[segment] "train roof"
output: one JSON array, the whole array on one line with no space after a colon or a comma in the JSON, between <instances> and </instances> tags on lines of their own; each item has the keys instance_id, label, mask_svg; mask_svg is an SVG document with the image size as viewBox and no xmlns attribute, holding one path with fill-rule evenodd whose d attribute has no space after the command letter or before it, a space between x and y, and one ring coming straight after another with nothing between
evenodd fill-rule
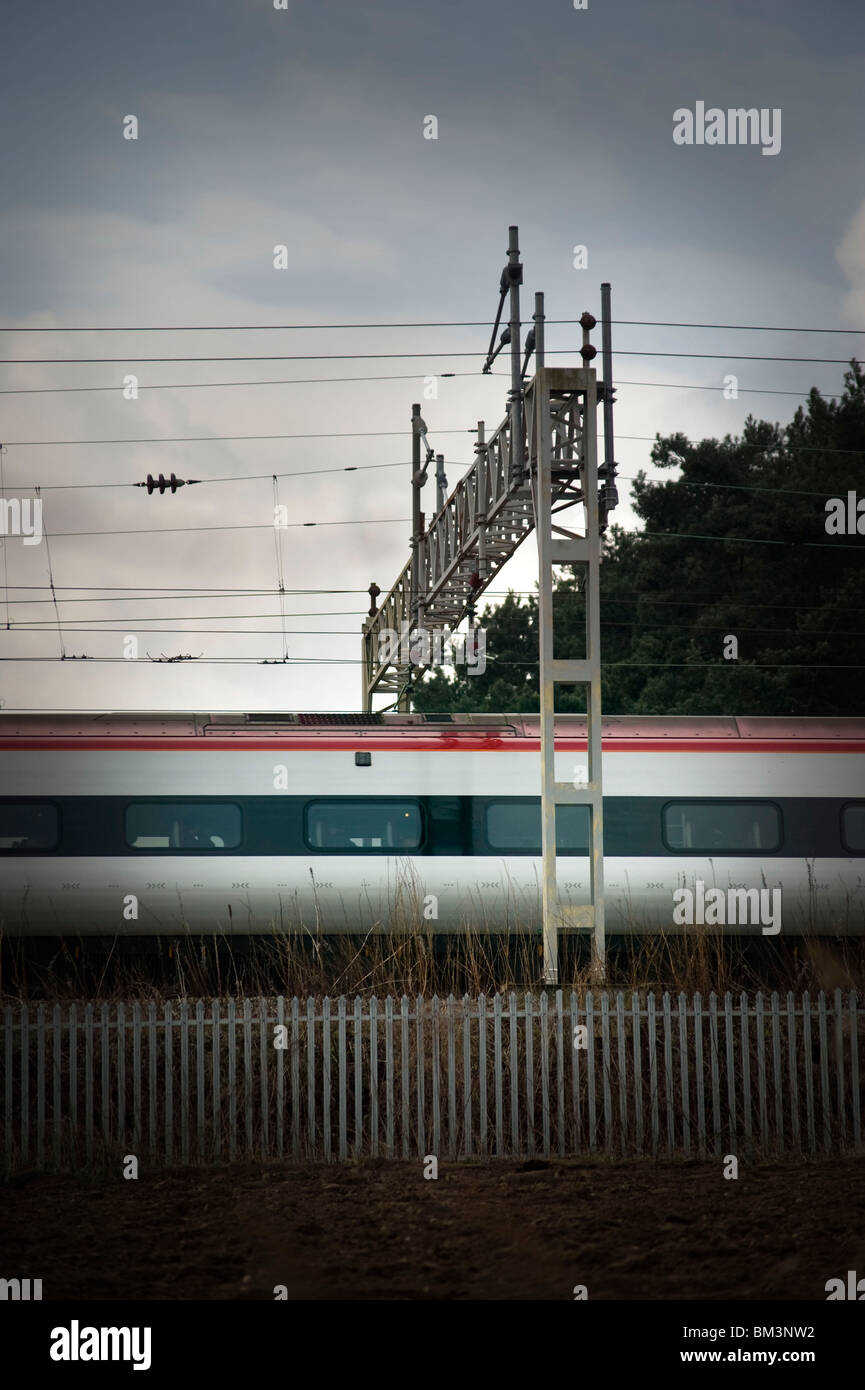
<instances>
[{"instance_id":1,"label":"train roof","mask_svg":"<svg viewBox=\"0 0 865 1390\"><path fill-rule=\"evenodd\" d=\"M224 712L4 711L0 711L0 740L80 740L119 741L217 739L241 742L274 738L287 743L363 740L453 744L463 739L495 743L525 740L535 742L539 737L539 716L528 714L423 714L315 712ZM843 718L748 716L604 716L604 740L655 743L661 740L680 741L787 743L794 740L823 743L865 741L865 718ZM556 735L569 740L585 738L586 715L568 714L556 716Z\"/></svg>"}]
</instances>

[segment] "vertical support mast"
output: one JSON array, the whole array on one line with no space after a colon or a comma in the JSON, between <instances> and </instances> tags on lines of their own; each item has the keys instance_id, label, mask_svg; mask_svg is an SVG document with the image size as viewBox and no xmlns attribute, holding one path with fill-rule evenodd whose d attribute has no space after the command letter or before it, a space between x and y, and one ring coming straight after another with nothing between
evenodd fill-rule
<instances>
[{"instance_id":1,"label":"vertical support mast","mask_svg":"<svg viewBox=\"0 0 865 1390\"><path fill-rule=\"evenodd\" d=\"M544 981L551 984L558 983L558 951L559 909L556 875L556 816L553 639L552 596L551 422L545 363L544 318L544 295L536 292L534 316L536 369L534 383L534 410L533 434L537 451L537 469L533 480L535 496L535 522L538 548L539 668L539 696L541 747L542 869L542 920Z\"/></svg>"},{"instance_id":2,"label":"vertical support mast","mask_svg":"<svg viewBox=\"0 0 865 1390\"><path fill-rule=\"evenodd\" d=\"M585 399L583 493L588 554L585 575L586 654L589 670L586 694L587 718L588 785L586 799L591 809L590 872L590 894L593 934L592 971L599 984L605 979L606 960L604 889L601 655L600 626L600 569L602 520L598 478L596 376L594 371L586 368L590 380ZM588 342L588 329L584 327L584 347ZM608 387L605 381L604 391L606 397Z\"/></svg>"},{"instance_id":3,"label":"vertical support mast","mask_svg":"<svg viewBox=\"0 0 865 1390\"><path fill-rule=\"evenodd\" d=\"M417 622L417 594L419 587L420 538L423 531L423 519L420 512L420 491L421 487L420 466L420 403L414 402L412 409L412 578L410 578L410 597L409 616L413 624Z\"/></svg>"},{"instance_id":4,"label":"vertical support mast","mask_svg":"<svg viewBox=\"0 0 865 1390\"><path fill-rule=\"evenodd\" d=\"M616 467L614 452L613 404L614 400L612 364L611 323L611 287L608 281L601 284L601 307L603 386L604 463L598 474L603 476L603 489L599 498L600 514L600 528L602 532L606 529L608 513L614 509L619 500L615 483Z\"/></svg>"},{"instance_id":5,"label":"vertical support mast","mask_svg":"<svg viewBox=\"0 0 865 1390\"><path fill-rule=\"evenodd\" d=\"M400 633L400 639L408 648L411 631L420 623L418 615L420 576L420 550L423 527L423 518L421 510L421 491L426 475L421 473L421 436L422 422L419 403L412 403L412 523L409 606L407 629ZM396 706L400 712L409 712L411 708L411 694L412 672L409 663L405 676L405 685L400 680L400 692Z\"/></svg>"},{"instance_id":6,"label":"vertical support mast","mask_svg":"<svg viewBox=\"0 0 865 1390\"><path fill-rule=\"evenodd\" d=\"M592 928L593 975L602 980L605 968L599 586L600 554L600 524L597 464L597 376L589 364L596 353L587 336L595 321L591 315L583 314L582 369L547 369L544 356L544 300L538 293L535 303L536 372L532 388L533 436L537 462L534 477L534 501L539 563L539 676L541 755L543 967L545 983L558 983L558 932L563 928ZM590 901L588 907L571 907L561 904L556 875L556 807L571 804L590 806ZM554 656L553 598L553 564L569 564L585 566L586 658L561 661ZM555 686L560 683L585 685L587 709L587 767L584 779L575 767L572 782L555 781ZM553 523L554 453L556 475L578 471L586 528L582 537ZM576 439L563 438L558 429L554 440L554 397L559 412L567 395L579 402L580 425Z\"/></svg>"},{"instance_id":7,"label":"vertical support mast","mask_svg":"<svg viewBox=\"0 0 865 1390\"><path fill-rule=\"evenodd\" d=\"M510 313L509 336L511 354L510 431L510 482L512 487L520 485L523 481L524 461L523 454L522 407L523 393L521 376L520 343L520 301L519 288L522 283L523 269L519 259L518 227L512 224L509 228L508 260L506 273L510 294Z\"/></svg>"}]
</instances>

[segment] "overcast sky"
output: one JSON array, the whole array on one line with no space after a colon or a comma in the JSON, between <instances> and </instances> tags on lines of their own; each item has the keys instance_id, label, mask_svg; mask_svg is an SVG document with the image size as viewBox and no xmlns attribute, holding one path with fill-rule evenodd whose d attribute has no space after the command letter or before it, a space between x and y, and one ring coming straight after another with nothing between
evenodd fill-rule
<instances>
[{"instance_id":1,"label":"overcast sky","mask_svg":"<svg viewBox=\"0 0 865 1390\"><path fill-rule=\"evenodd\" d=\"M59 656L61 639L48 585L50 559L66 653L115 658L115 664L12 662L0 669L0 696L6 708L349 709L360 706L360 626L371 579L386 592L408 559L410 404L421 399L432 443L445 454L450 487L471 462L473 426L502 420L508 379L480 376L489 334L485 327L135 333L141 325L346 324L492 319L510 222L520 225L526 319L539 289L552 319L599 311L600 282L611 281L614 319L865 329L865 183L862 154L865 11L857 0L817 6L804 0L639 0L538 3L293 3L278 11L270 0L159 0L43 6L4 0L0 241L0 326L59 330L0 333L3 497L41 496L49 546L0 541L8 601L0 608L0 656ZM837 392L842 365L741 361L741 354L844 359L865 356L864 336L615 327L620 523L631 526L627 480L645 465L654 433L736 434L749 413L785 422L811 385ZM675 144L674 112L697 104L781 111L779 153L753 145ZM122 663L124 635L137 635L141 654L278 659L282 654L271 474L295 471L278 486L295 528L280 533L285 590L286 622L289 666ZM128 484L172 469L179 477L239 479L152 497ZM531 589L537 572L530 540L493 587ZM145 362L143 358L268 356L336 356L336 360ZM551 326L548 348L575 350L580 330ZM249 529L64 536L60 533L239 526ZM328 434L342 437L207 442L214 436ZM8 358L117 358L103 363L9 364ZM138 400L123 400L121 382L132 371L141 381ZM176 437L205 437L190 443L83 443ZM740 398L724 400L723 378L736 372ZM274 269L275 245L288 246L289 269ZM712 360L643 353L731 353ZM438 398L424 400L424 378L436 375ZM587 246L588 268L573 268L576 245ZM191 589L235 591L220 598L195 598ZM138 139L123 138L128 115L138 118ZM437 140L423 138L427 116L438 120ZM114 602L75 602L99 591ZM59 332L79 326L123 332Z\"/></svg>"}]
</instances>

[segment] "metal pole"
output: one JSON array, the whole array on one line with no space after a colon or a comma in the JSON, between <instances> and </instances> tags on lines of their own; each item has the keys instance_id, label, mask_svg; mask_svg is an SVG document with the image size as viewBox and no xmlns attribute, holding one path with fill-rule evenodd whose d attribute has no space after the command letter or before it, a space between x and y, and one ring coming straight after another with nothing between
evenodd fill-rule
<instances>
[{"instance_id":1,"label":"metal pole","mask_svg":"<svg viewBox=\"0 0 865 1390\"><path fill-rule=\"evenodd\" d=\"M366 623L364 621L362 639L362 667L361 671L362 691L361 710L365 713L371 712L372 697L371 688L372 675L371 640Z\"/></svg>"},{"instance_id":2,"label":"metal pole","mask_svg":"<svg viewBox=\"0 0 865 1390\"><path fill-rule=\"evenodd\" d=\"M447 499L447 479L444 470L444 458L443 454L436 454L436 472L435 476L436 486L436 509L439 513L444 506Z\"/></svg>"},{"instance_id":3,"label":"metal pole","mask_svg":"<svg viewBox=\"0 0 865 1390\"><path fill-rule=\"evenodd\" d=\"M535 524L537 531L539 566L538 598L542 829L542 886L544 979L547 984L558 984L558 935L563 926L592 929L592 963L595 980L603 980L605 962L603 856L603 803L601 727L599 583L600 548L597 447L597 390L595 372L589 365L596 354L588 335L596 320L587 312L581 318L584 340L580 351L584 366L578 371L545 367L543 296L536 296L535 326L537 369L530 389L534 416L533 444ZM590 808L590 903L587 907L562 903L557 886L556 808L566 805L584 805ZM584 508L585 534L580 536L552 519L554 453L552 403L555 392L561 419L565 398L570 392L571 430L580 434L580 499ZM588 765L585 780L575 774L571 783L555 781L555 686L561 684L587 686L587 731ZM585 567L586 655L584 659L556 659L554 654L553 565L574 564ZM566 457L570 457L572 445L565 443Z\"/></svg>"},{"instance_id":4,"label":"metal pole","mask_svg":"<svg viewBox=\"0 0 865 1390\"><path fill-rule=\"evenodd\" d=\"M602 360L604 389L603 410L604 442L604 463L607 470L613 463L613 409L612 384L611 310L611 285L605 281L601 287Z\"/></svg>"},{"instance_id":5,"label":"metal pole","mask_svg":"<svg viewBox=\"0 0 865 1390\"><path fill-rule=\"evenodd\" d=\"M477 463L476 515L478 531L478 576L482 582L487 576L486 530L488 495L487 464L487 455L485 439L485 421L477 421L477 441L475 448Z\"/></svg>"},{"instance_id":6,"label":"metal pole","mask_svg":"<svg viewBox=\"0 0 865 1390\"><path fill-rule=\"evenodd\" d=\"M360 708L363 713L368 713L371 709L371 693L370 688L371 676L370 641L365 620L362 627L362 652L361 671L362 695Z\"/></svg>"},{"instance_id":7,"label":"metal pole","mask_svg":"<svg viewBox=\"0 0 865 1390\"><path fill-rule=\"evenodd\" d=\"M421 486L420 477L421 441L419 425L420 417L420 404L415 402L412 407L412 518L411 555L410 618L412 623L416 622L419 580L419 569L418 564L421 527Z\"/></svg>"},{"instance_id":8,"label":"metal pole","mask_svg":"<svg viewBox=\"0 0 865 1390\"><path fill-rule=\"evenodd\" d=\"M605 281L601 286L601 324L602 330L603 396L604 460L603 475L603 487L599 501L599 525L601 530L605 530L608 511L613 508L618 500L615 485L613 406L613 391L611 325L611 284Z\"/></svg>"},{"instance_id":9,"label":"metal pole","mask_svg":"<svg viewBox=\"0 0 865 1390\"><path fill-rule=\"evenodd\" d=\"M535 362L536 372L544 369L545 363L544 294L538 291L535 295L535 311L533 317L533 321L535 328Z\"/></svg>"},{"instance_id":10,"label":"metal pole","mask_svg":"<svg viewBox=\"0 0 865 1390\"><path fill-rule=\"evenodd\" d=\"M544 341L544 295L536 293L534 311L536 366L534 385L535 435L537 447L535 518L537 534L539 573L538 617L539 621L539 685L541 756L543 977L546 984L558 984L558 897L556 875L556 811L553 653L552 572L551 455L552 435L545 370Z\"/></svg>"},{"instance_id":11,"label":"metal pole","mask_svg":"<svg viewBox=\"0 0 865 1390\"><path fill-rule=\"evenodd\" d=\"M604 898L601 662L599 592L601 540L601 515L597 469L597 439L596 391L593 381L586 393L584 424L584 453L585 465L583 481L588 551L585 584L586 655L591 678L587 689L587 743L589 784L593 787L590 872L591 899L593 906L593 933L592 972L595 983L604 983L606 968Z\"/></svg>"},{"instance_id":12,"label":"metal pole","mask_svg":"<svg viewBox=\"0 0 865 1390\"><path fill-rule=\"evenodd\" d=\"M411 565L410 570L408 630L400 633L401 655L403 642L409 645L411 633L417 622L417 612L419 589L419 560L422 525L420 506L420 490L425 480L421 474L421 416L419 403L412 403L412 461L411 465L412 501ZM411 707L412 669L410 663L403 664L400 660L397 667L399 680L402 689L397 701L397 709L401 712L409 712ZM406 682L402 687L402 676Z\"/></svg>"},{"instance_id":13,"label":"metal pole","mask_svg":"<svg viewBox=\"0 0 865 1390\"><path fill-rule=\"evenodd\" d=\"M512 224L509 228L509 240L507 273L510 290L510 333L511 367L510 416L511 421L510 454L510 478L512 486L519 485L523 480L522 401L519 288L522 281L522 267L519 260L518 227Z\"/></svg>"},{"instance_id":14,"label":"metal pole","mask_svg":"<svg viewBox=\"0 0 865 1390\"><path fill-rule=\"evenodd\" d=\"M371 630L371 624L377 613L377 599L381 591L374 581L369 585L370 606L367 619L363 625L363 636L362 643L363 651L362 674L362 711L371 713L374 670L373 647L373 638Z\"/></svg>"}]
</instances>

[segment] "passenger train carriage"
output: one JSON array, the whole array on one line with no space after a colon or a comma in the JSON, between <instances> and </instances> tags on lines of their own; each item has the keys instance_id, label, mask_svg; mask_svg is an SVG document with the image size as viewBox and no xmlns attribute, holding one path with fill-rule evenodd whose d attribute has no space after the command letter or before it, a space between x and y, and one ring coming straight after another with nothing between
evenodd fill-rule
<instances>
[{"instance_id":1,"label":"passenger train carriage","mask_svg":"<svg viewBox=\"0 0 865 1390\"><path fill-rule=\"evenodd\" d=\"M11 936L119 936L293 932L358 933L414 928L453 933L468 925L495 933L538 928L541 872L539 724L533 716L168 714L24 715L0 714L0 931ZM680 888L781 889L782 932L865 933L865 719L619 718L604 720L604 787L606 918L608 932L684 931L674 919L674 895ZM569 805L557 813L559 889L564 903L588 903L588 808ZM556 780L571 781L586 760L585 720L577 715L557 718ZM738 921L725 930L760 934L760 924Z\"/></svg>"}]
</instances>

